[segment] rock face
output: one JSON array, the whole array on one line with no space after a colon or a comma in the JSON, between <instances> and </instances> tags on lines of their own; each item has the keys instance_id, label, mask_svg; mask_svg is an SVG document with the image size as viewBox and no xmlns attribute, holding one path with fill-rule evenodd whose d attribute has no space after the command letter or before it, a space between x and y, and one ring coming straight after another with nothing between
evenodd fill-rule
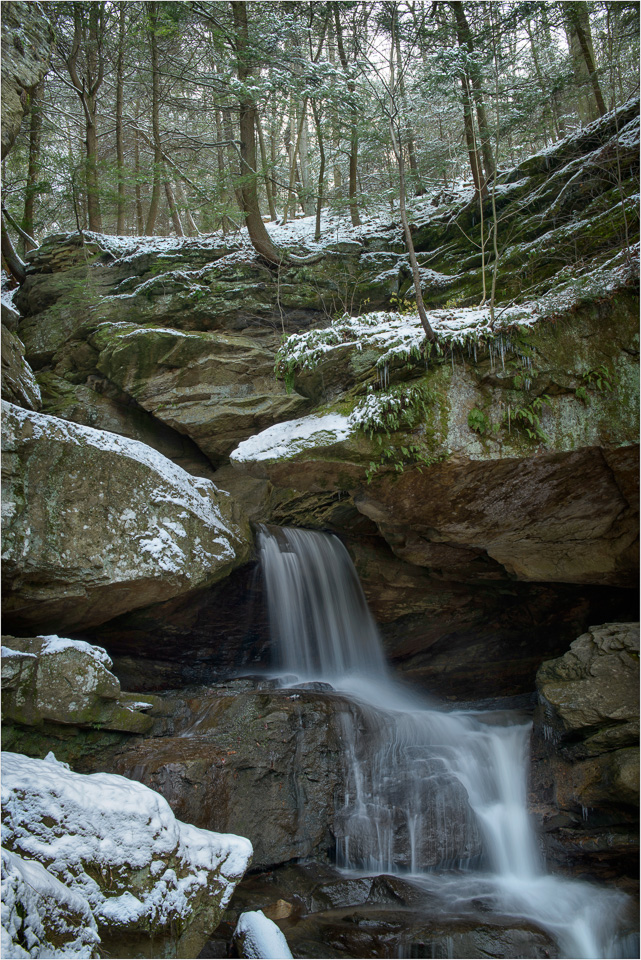
<instances>
[{"instance_id":1,"label":"rock face","mask_svg":"<svg viewBox=\"0 0 641 960\"><path fill-rule=\"evenodd\" d=\"M3 425L4 534L5 622L21 628L81 628L105 621L125 610L133 609L218 580L249 556L248 530L235 520L229 497L219 493L210 481L194 478L141 443L7 405Z\"/></svg>"},{"instance_id":2,"label":"rock face","mask_svg":"<svg viewBox=\"0 0 641 960\"><path fill-rule=\"evenodd\" d=\"M19 131L29 95L45 76L54 39L53 31L40 3L8 2L3 5L2 27L2 159L8 153Z\"/></svg>"},{"instance_id":3,"label":"rock face","mask_svg":"<svg viewBox=\"0 0 641 960\"><path fill-rule=\"evenodd\" d=\"M222 913L251 859L251 845L244 838L211 833L177 821L163 798L141 785L110 774L80 775L51 758L42 762L6 752L3 756L3 838L10 852L37 861L72 892L70 896L84 901L97 926L102 951L114 957L196 957Z\"/></svg>"},{"instance_id":4,"label":"rock face","mask_svg":"<svg viewBox=\"0 0 641 960\"><path fill-rule=\"evenodd\" d=\"M57 637L18 638L2 636L2 718L28 726L38 725L43 720L76 726L88 726L133 733L145 733L152 727L152 719L139 711L151 708L154 698L142 703L137 696L122 693L119 681L110 670L113 664L104 650L86 643Z\"/></svg>"},{"instance_id":5,"label":"rock face","mask_svg":"<svg viewBox=\"0 0 641 960\"><path fill-rule=\"evenodd\" d=\"M39 410L42 404L40 389L34 377L33 372L24 358L24 346L3 324L1 329L2 343L1 349L2 377L2 399L33 410Z\"/></svg>"},{"instance_id":6,"label":"rock face","mask_svg":"<svg viewBox=\"0 0 641 960\"><path fill-rule=\"evenodd\" d=\"M351 856L359 858L359 843L371 843L371 838L359 833L353 798L356 793L355 777L366 778L376 771L387 741L381 739L381 726L373 712L332 692L304 688L269 689L270 681L239 680L193 691L195 695L161 696L153 714L158 718L152 737L121 746L108 760L114 770L148 784L166 798L177 816L204 828L242 833L254 843L254 868L266 868L307 857L329 861L349 830ZM421 781L421 803L433 814L426 818L417 854L426 865L435 866L449 860L471 860L480 853L480 839L464 788L433 758L429 773ZM410 864L406 822L400 811L393 829L393 845L398 862ZM359 730L356 764L347 745L355 730ZM422 756L423 767L427 770L431 761Z\"/></svg>"},{"instance_id":7,"label":"rock face","mask_svg":"<svg viewBox=\"0 0 641 960\"><path fill-rule=\"evenodd\" d=\"M165 704L164 709L172 715L159 730L165 735L145 739L120 752L113 762L115 771L136 778L163 795L179 818L208 829L237 832L250 838L254 846L254 867L265 867L310 855L326 859L335 844L331 831L334 812L334 797L339 788L341 773L340 714L350 708L346 702L309 692L254 691L252 682L237 681L229 690L222 688Z\"/></svg>"},{"instance_id":8,"label":"rock face","mask_svg":"<svg viewBox=\"0 0 641 960\"><path fill-rule=\"evenodd\" d=\"M193 439L213 464L221 464L241 440L276 422L289 419L307 405L304 398L286 391L284 384L274 379L274 353L262 347L250 338L210 333L185 333L168 329L138 328L123 324L111 326L104 324L91 340L100 350L97 362L98 370L162 422Z\"/></svg>"},{"instance_id":9,"label":"rock face","mask_svg":"<svg viewBox=\"0 0 641 960\"><path fill-rule=\"evenodd\" d=\"M533 791L536 813L542 822L547 855L565 867L607 875L614 870L635 878L638 850L639 758L639 624L610 623L592 628L572 643L569 651L560 659L544 662L537 675L539 698L533 736Z\"/></svg>"}]
</instances>

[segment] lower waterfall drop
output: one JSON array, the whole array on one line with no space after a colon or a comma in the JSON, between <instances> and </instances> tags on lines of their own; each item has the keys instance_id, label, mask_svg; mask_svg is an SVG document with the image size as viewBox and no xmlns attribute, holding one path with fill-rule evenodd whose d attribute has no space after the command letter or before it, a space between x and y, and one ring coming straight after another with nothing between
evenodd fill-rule
<instances>
[{"instance_id":1,"label":"lower waterfall drop","mask_svg":"<svg viewBox=\"0 0 641 960\"><path fill-rule=\"evenodd\" d=\"M337 537L312 531L261 527L259 538L271 631L276 647L276 669L287 685L321 681L353 704L343 726L345 789L335 817L338 867L359 874L400 873L438 899L444 913L465 910L466 903L483 901L487 910L533 922L555 939L561 958L615 958L635 955L617 935L618 921L629 899L622 892L546 873L527 810L526 788L530 723L514 722L508 713L488 715L462 711L445 712L393 678L385 662L380 638L349 555Z\"/></svg>"}]
</instances>

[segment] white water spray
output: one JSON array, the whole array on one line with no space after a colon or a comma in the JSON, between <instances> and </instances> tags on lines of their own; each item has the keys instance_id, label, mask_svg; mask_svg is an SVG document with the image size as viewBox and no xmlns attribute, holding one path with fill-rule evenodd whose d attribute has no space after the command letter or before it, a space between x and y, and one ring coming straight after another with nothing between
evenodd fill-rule
<instances>
[{"instance_id":1,"label":"white water spray","mask_svg":"<svg viewBox=\"0 0 641 960\"><path fill-rule=\"evenodd\" d=\"M628 899L620 892L546 874L526 805L526 778L530 724L485 722L481 713L444 712L393 679L385 663L380 638L347 551L336 537L304 530L263 528L259 538L272 634L277 644L278 670L299 682L324 681L355 703L342 728L345 747L345 793L335 821L338 865L345 869L371 873L404 872L441 899L444 910L481 897L498 912L531 920L556 939L560 956L577 959L633 956L617 938L617 921Z\"/></svg>"}]
</instances>

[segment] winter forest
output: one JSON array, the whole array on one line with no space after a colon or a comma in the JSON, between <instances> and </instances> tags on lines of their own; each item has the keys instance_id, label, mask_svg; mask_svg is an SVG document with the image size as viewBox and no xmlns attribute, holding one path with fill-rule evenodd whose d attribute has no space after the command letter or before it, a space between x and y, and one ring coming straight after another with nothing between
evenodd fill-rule
<instances>
[{"instance_id":1,"label":"winter forest","mask_svg":"<svg viewBox=\"0 0 641 960\"><path fill-rule=\"evenodd\" d=\"M388 208L391 219L399 216L399 202L468 183L486 197L491 193L494 174L626 102L638 88L639 42L638 3L616 2L220 2L43 2L56 37L50 71L28 99L28 114L3 169L5 227L22 257L48 233L79 229L121 235L197 236L219 230L228 235L246 224L257 250L271 262L281 256L269 237L269 224L316 215L316 239L320 236L323 212L348 214L356 227L369 212Z\"/></svg>"}]
</instances>

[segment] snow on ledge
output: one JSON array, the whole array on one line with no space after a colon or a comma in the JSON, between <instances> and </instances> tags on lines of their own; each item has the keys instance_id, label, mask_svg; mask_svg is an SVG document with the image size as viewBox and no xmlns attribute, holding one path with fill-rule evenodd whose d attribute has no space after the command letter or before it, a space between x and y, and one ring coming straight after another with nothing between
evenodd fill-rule
<instances>
[{"instance_id":1,"label":"snow on ledge","mask_svg":"<svg viewBox=\"0 0 641 960\"><path fill-rule=\"evenodd\" d=\"M355 430L348 417L338 414L326 415L312 415L274 425L240 443L230 456L232 462L241 463L251 461L266 460L289 459L310 446L326 446L346 440Z\"/></svg>"}]
</instances>

